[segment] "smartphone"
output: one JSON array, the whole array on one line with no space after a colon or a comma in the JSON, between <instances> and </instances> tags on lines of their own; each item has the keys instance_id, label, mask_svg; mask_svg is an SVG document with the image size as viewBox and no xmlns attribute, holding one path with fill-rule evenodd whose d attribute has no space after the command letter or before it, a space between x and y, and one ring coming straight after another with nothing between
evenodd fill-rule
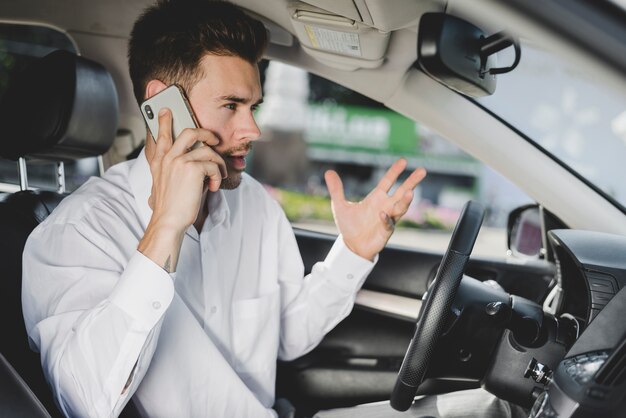
<instances>
[{"instance_id":1,"label":"smartphone","mask_svg":"<svg viewBox=\"0 0 626 418\"><path fill-rule=\"evenodd\" d=\"M194 115L191 107L182 87L174 84L144 101L140 106L142 114L155 142L157 141L159 127L158 120L158 113L162 108L166 108L170 109L173 118L172 129L172 138L175 140L185 128L197 128L198 124ZM198 140L192 147L193 149L204 144Z\"/></svg>"}]
</instances>

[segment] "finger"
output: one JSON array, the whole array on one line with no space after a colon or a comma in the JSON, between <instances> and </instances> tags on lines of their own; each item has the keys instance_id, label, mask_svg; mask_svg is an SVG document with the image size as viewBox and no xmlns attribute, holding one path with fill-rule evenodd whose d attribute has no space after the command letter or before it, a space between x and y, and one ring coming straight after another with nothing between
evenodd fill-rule
<instances>
[{"instance_id":1,"label":"finger","mask_svg":"<svg viewBox=\"0 0 626 418\"><path fill-rule=\"evenodd\" d=\"M342 182L338 174L333 170L329 170L325 172L325 179L328 190L332 201L337 203L344 202L345 200L344 192Z\"/></svg>"},{"instance_id":2,"label":"finger","mask_svg":"<svg viewBox=\"0 0 626 418\"><path fill-rule=\"evenodd\" d=\"M215 135L208 130L200 128L185 128L179 135L174 143L171 151L173 156L181 155L187 152L194 147L194 144L198 141L210 146L215 146L220 142Z\"/></svg>"},{"instance_id":3,"label":"finger","mask_svg":"<svg viewBox=\"0 0 626 418\"><path fill-rule=\"evenodd\" d=\"M219 190L222 180L223 179L218 165L213 162L198 162L194 163L202 166L202 173L205 184L208 184L208 188L211 192L215 192Z\"/></svg>"},{"instance_id":4,"label":"finger","mask_svg":"<svg viewBox=\"0 0 626 418\"><path fill-rule=\"evenodd\" d=\"M413 199L413 190L407 190L400 200L396 201L392 208L391 215L396 222L406 213Z\"/></svg>"},{"instance_id":5,"label":"finger","mask_svg":"<svg viewBox=\"0 0 626 418\"><path fill-rule=\"evenodd\" d=\"M172 145L172 120L171 111L167 108L162 108L158 114L158 133L156 141L156 147L155 158L160 159L168 152Z\"/></svg>"},{"instance_id":6,"label":"finger","mask_svg":"<svg viewBox=\"0 0 626 418\"><path fill-rule=\"evenodd\" d=\"M405 159L401 158L394 163L388 170L379 182L376 188L378 188L386 193L388 193L391 188L395 183L398 177L404 170L406 168L407 162Z\"/></svg>"},{"instance_id":7,"label":"finger","mask_svg":"<svg viewBox=\"0 0 626 418\"><path fill-rule=\"evenodd\" d=\"M204 146L193 149L182 156L185 161L212 162L218 165L222 178L227 178L227 167L225 162L221 155L216 152L213 148L207 146Z\"/></svg>"},{"instance_id":8,"label":"finger","mask_svg":"<svg viewBox=\"0 0 626 418\"><path fill-rule=\"evenodd\" d=\"M412 190L425 178L426 174L426 170L423 168L418 168L411 173L411 174L395 192L392 196L393 199L398 200L402 198L406 192Z\"/></svg>"},{"instance_id":9,"label":"finger","mask_svg":"<svg viewBox=\"0 0 626 418\"><path fill-rule=\"evenodd\" d=\"M381 211L379 214L379 216L385 228L389 231L393 231L395 227L395 220L385 212Z\"/></svg>"}]
</instances>

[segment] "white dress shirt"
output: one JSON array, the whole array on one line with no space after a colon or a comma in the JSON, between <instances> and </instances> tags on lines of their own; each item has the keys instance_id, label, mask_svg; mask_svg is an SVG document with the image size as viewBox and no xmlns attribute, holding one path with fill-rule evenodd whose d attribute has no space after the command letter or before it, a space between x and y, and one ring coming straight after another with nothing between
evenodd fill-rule
<instances>
[{"instance_id":1,"label":"white dress shirt","mask_svg":"<svg viewBox=\"0 0 626 418\"><path fill-rule=\"evenodd\" d=\"M306 278L294 234L281 208L255 180L245 174L238 189L212 193L209 199L209 215L200 233L190 226L184 238L176 273L170 274L136 250L152 214L147 202L151 188L151 174L143 151L137 160L115 165L101 178L92 178L64 201L29 237L24 253L23 274L23 305L26 327L33 348L40 351L44 371L66 416L116 417L132 395L143 415L154 417L273 417L276 359L290 360L309 352L352 309L356 293L374 264L349 251L339 236L324 262L317 263Z\"/></svg>"}]
</instances>

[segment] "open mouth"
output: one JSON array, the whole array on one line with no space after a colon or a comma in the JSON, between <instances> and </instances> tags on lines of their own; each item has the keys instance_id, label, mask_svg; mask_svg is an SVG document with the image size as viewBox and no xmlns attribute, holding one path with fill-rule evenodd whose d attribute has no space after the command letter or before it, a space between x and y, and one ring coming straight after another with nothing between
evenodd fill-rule
<instances>
[{"instance_id":1,"label":"open mouth","mask_svg":"<svg viewBox=\"0 0 626 418\"><path fill-rule=\"evenodd\" d=\"M244 171L246 167L246 163L245 156L230 156L226 158L229 161L229 165L233 168L238 171Z\"/></svg>"}]
</instances>

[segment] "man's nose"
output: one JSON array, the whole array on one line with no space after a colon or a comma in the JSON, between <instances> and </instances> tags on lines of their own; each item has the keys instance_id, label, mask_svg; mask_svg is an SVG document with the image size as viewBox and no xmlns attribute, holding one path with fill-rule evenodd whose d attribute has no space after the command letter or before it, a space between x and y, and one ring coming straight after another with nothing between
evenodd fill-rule
<instances>
[{"instance_id":1,"label":"man's nose","mask_svg":"<svg viewBox=\"0 0 626 418\"><path fill-rule=\"evenodd\" d=\"M239 135L240 139L245 139L251 141L255 141L260 138L261 132L254 118L254 115L251 111L245 118L245 119L240 126Z\"/></svg>"}]
</instances>

